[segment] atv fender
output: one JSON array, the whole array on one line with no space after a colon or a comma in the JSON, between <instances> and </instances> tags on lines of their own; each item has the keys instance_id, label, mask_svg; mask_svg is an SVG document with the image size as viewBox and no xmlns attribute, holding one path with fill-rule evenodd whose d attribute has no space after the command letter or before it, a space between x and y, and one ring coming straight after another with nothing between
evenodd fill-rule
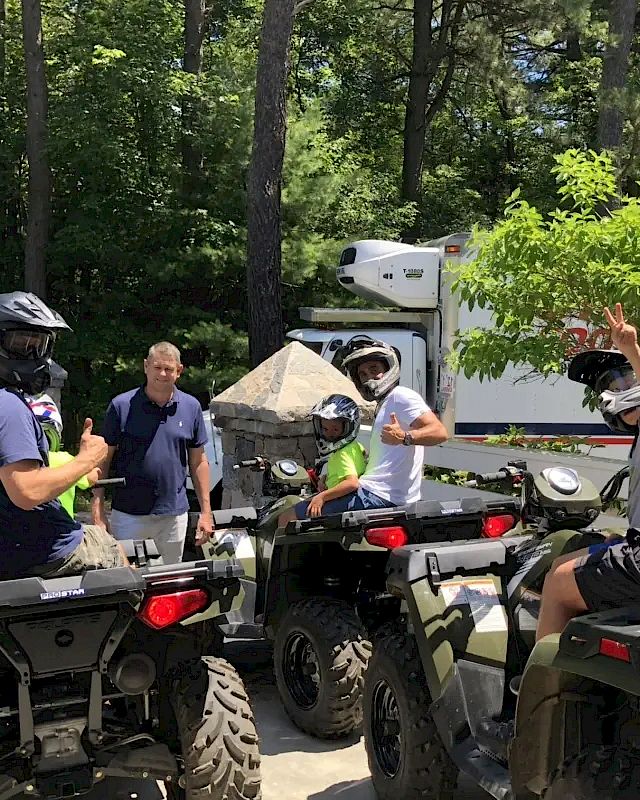
<instances>
[{"instance_id":1,"label":"atv fender","mask_svg":"<svg viewBox=\"0 0 640 800\"><path fill-rule=\"evenodd\" d=\"M476 722L485 717L498 714L502 708L508 630L506 614L500 599L501 592L500 579L490 572L505 562L506 550L500 541L473 541L418 545L401 548L392 552L388 567L387 589L404 601L409 630L415 637L429 692L433 701L432 712L442 739L450 751L468 725L474 731Z\"/></svg>"},{"instance_id":2,"label":"atv fender","mask_svg":"<svg viewBox=\"0 0 640 800\"><path fill-rule=\"evenodd\" d=\"M562 635L552 634L537 643L530 656L520 685L516 721L516 733L510 752L510 763L515 798L527 796L527 792L542 793L549 775L566 759L576 754L570 749L581 746L576 740L577 716L591 702L588 687L598 684L617 688L632 695L640 695L638 668L640 664L640 609L616 609L580 617L569 623ZM628 647L629 661L600 654L601 638ZM595 718L603 711L592 698Z\"/></svg>"}]
</instances>

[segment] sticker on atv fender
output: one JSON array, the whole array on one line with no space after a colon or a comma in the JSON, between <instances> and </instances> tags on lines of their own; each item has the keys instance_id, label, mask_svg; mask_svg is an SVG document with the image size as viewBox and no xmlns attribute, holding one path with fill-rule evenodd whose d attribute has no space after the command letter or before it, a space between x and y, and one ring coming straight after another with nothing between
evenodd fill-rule
<instances>
[{"instance_id":1,"label":"sticker on atv fender","mask_svg":"<svg viewBox=\"0 0 640 800\"><path fill-rule=\"evenodd\" d=\"M476 631L490 633L508 630L506 616L493 580L475 580L473 581L454 581L441 584L440 590L447 606L468 605L471 611Z\"/></svg>"}]
</instances>

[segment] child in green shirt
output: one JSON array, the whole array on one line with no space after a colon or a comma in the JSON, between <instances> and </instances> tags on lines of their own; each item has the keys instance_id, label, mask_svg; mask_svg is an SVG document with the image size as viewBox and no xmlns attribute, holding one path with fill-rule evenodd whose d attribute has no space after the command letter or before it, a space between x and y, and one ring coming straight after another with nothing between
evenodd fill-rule
<instances>
[{"instance_id":1,"label":"child in green shirt","mask_svg":"<svg viewBox=\"0 0 640 800\"><path fill-rule=\"evenodd\" d=\"M61 450L62 443L61 438L63 427L61 416L55 403L49 395L43 394L38 396L26 398L30 407L43 429L49 445L49 467L53 468L61 466L73 460L74 456L65 451ZM87 475L83 477L57 498L70 517L74 518L74 505L76 488L83 490L93 485L100 478L100 471L96 468Z\"/></svg>"},{"instance_id":2,"label":"child in green shirt","mask_svg":"<svg viewBox=\"0 0 640 800\"><path fill-rule=\"evenodd\" d=\"M333 394L320 401L311 411L317 448L320 459L326 462L321 474L319 485L320 492L307 501L302 501L279 516L278 525L283 527L290 521L306 517L318 517L331 512L331 502L357 491L359 487L359 477L365 472L366 456L364 448L356 440L360 427L360 413L357 403L348 396L337 394Z\"/></svg>"}]
</instances>

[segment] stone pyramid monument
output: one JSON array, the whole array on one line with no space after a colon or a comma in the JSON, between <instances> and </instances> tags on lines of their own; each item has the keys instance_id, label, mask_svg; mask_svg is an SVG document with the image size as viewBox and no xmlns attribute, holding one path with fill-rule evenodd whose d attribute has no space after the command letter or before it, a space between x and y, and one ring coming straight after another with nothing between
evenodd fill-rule
<instances>
[{"instance_id":1,"label":"stone pyramid monument","mask_svg":"<svg viewBox=\"0 0 640 800\"><path fill-rule=\"evenodd\" d=\"M365 402L352 382L338 370L306 346L298 342L291 342L215 398L210 405L216 425L222 428L223 458L223 507L232 507L260 501L261 475L247 471L233 471L233 463L260 455L272 460L289 457L308 466L313 464L317 457L309 412L318 401L329 394L338 393L348 395L358 402L364 422L372 420L374 405Z\"/></svg>"}]
</instances>

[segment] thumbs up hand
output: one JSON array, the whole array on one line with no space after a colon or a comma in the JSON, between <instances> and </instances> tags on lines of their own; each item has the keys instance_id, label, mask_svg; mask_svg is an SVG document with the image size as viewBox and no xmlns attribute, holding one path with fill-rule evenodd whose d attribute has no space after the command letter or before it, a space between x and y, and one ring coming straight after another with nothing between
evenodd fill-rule
<instances>
[{"instance_id":1,"label":"thumbs up hand","mask_svg":"<svg viewBox=\"0 0 640 800\"><path fill-rule=\"evenodd\" d=\"M400 445L403 443L405 432L399 424L396 414L392 412L390 415L390 421L382 427L381 440L384 444L395 445Z\"/></svg>"},{"instance_id":2,"label":"thumbs up hand","mask_svg":"<svg viewBox=\"0 0 640 800\"><path fill-rule=\"evenodd\" d=\"M83 457L89 465L89 469L92 469L100 464L106 458L108 451L107 445L103 437L92 433L93 427L93 423L91 419L87 418L84 423L82 436L80 440L79 457Z\"/></svg>"}]
</instances>

